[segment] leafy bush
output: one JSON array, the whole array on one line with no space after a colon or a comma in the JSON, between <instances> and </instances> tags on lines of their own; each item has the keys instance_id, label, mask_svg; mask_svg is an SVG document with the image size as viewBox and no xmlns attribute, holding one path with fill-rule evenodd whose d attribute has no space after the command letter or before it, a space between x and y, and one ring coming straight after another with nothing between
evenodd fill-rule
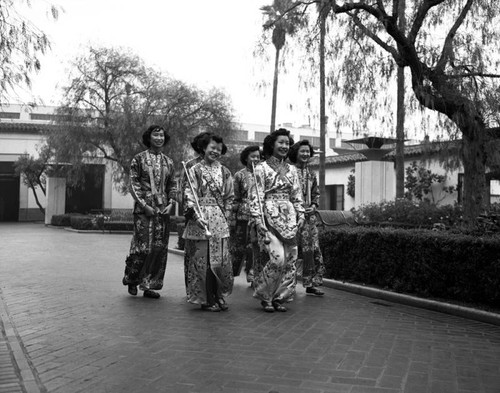
<instances>
[{"instance_id":1,"label":"leafy bush","mask_svg":"<svg viewBox=\"0 0 500 393\"><path fill-rule=\"evenodd\" d=\"M51 219L51 225L55 226L59 226L70 227L71 225L71 217L77 216L81 216L81 214L77 213L71 213L69 214L53 215Z\"/></svg>"},{"instance_id":2,"label":"leafy bush","mask_svg":"<svg viewBox=\"0 0 500 393\"><path fill-rule=\"evenodd\" d=\"M362 223L385 222L393 222L410 224L414 226L431 227L435 224L442 224L447 227L458 226L462 223L462 218L463 212L461 206L457 205L454 206L450 205L438 206L425 202L415 202L405 199L399 199L394 201L370 204L362 206L358 210L353 210L358 222Z\"/></svg>"},{"instance_id":3,"label":"leafy bush","mask_svg":"<svg viewBox=\"0 0 500 393\"><path fill-rule=\"evenodd\" d=\"M103 229L104 225L104 219L102 216L87 215L83 216L72 216L70 220L72 229L80 230L98 230Z\"/></svg>"},{"instance_id":4,"label":"leafy bush","mask_svg":"<svg viewBox=\"0 0 500 393\"><path fill-rule=\"evenodd\" d=\"M425 297L431 297L482 304L500 308L500 238L479 238L465 235L425 230L401 230L386 228L343 227L320 232L320 246L324 256L327 277L343 281L356 282Z\"/></svg>"}]
</instances>

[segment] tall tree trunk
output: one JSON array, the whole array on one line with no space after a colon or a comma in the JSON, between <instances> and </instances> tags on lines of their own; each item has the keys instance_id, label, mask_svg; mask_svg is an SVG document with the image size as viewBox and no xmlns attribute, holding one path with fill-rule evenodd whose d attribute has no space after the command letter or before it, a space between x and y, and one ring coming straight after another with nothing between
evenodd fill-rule
<instances>
[{"instance_id":1,"label":"tall tree trunk","mask_svg":"<svg viewBox=\"0 0 500 393\"><path fill-rule=\"evenodd\" d=\"M400 199L404 197L404 179L405 175L404 170L404 146L405 132L404 128L405 116L405 82L404 67L398 66L397 75L397 111L396 134L396 159L395 163L396 177L396 198ZM406 7L405 0L400 0L398 11L399 27L404 33L406 24L405 17L405 9Z\"/></svg>"},{"instance_id":2,"label":"tall tree trunk","mask_svg":"<svg viewBox=\"0 0 500 393\"><path fill-rule=\"evenodd\" d=\"M279 61L280 49L276 49L275 61L274 72L273 84L272 103L271 121L270 128L270 133L272 133L275 129L276 123L276 113L277 97L278 85L279 65Z\"/></svg>"},{"instance_id":3,"label":"tall tree trunk","mask_svg":"<svg viewBox=\"0 0 500 393\"><path fill-rule=\"evenodd\" d=\"M476 123L468 125L467 129L462 129L463 136L462 143L462 153L464 169L464 189L463 196L464 218L471 225L476 225L478 216L486 209L486 175L485 170L486 166L485 145L486 142L484 125L479 125Z\"/></svg>"},{"instance_id":4,"label":"tall tree trunk","mask_svg":"<svg viewBox=\"0 0 500 393\"><path fill-rule=\"evenodd\" d=\"M325 169L326 153L326 119L325 96L325 46L326 24L326 18L328 14L324 9L320 9L320 43L319 47L320 69L320 144L319 167L319 191L321 196L320 201L320 209L325 211L326 203Z\"/></svg>"},{"instance_id":5,"label":"tall tree trunk","mask_svg":"<svg viewBox=\"0 0 500 393\"><path fill-rule=\"evenodd\" d=\"M44 214L45 214L45 209L41 204L38 197L36 190L34 185L30 182L29 188L31 188L33 194L37 205L38 206L40 211Z\"/></svg>"}]
</instances>

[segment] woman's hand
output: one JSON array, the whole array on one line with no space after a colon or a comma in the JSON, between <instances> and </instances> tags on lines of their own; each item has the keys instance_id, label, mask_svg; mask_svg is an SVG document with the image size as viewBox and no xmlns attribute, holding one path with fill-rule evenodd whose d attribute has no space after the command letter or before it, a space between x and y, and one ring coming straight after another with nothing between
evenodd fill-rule
<instances>
[{"instance_id":1,"label":"woman's hand","mask_svg":"<svg viewBox=\"0 0 500 393\"><path fill-rule=\"evenodd\" d=\"M197 226L198 224L201 228L205 229L208 228L208 223L203 218L199 217L196 220Z\"/></svg>"},{"instance_id":2,"label":"woman's hand","mask_svg":"<svg viewBox=\"0 0 500 393\"><path fill-rule=\"evenodd\" d=\"M303 226L305 224L305 220L304 218L300 218L298 221L297 226L298 226L298 230L300 230Z\"/></svg>"},{"instance_id":3,"label":"woman's hand","mask_svg":"<svg viewBox=\"0 0 500 393\"><path fill-rule=\"evenodd\" d=\"M316 209L316 205L314 204L312 205L308 208L305 209L305 214L307 215L311 215L315 213Z\"/></svg>"},{"instance_id":4,"label":"woman's hand","mask_svg":"<svg viewBox=\"0 0 500 393\"><path fill-rule=\"evenodd\" d=\"M157 215L154 209L150 206L149 205L145 205L144 208L145 215L149 217Z\"/></svg>"},{"instance_id":5,"label":"woman's hand","mask_svg":"<svg viewBox=\"0 0 500 393\"><path fill-rule=\"evenodd\" d=\"M268 229L261 223L259 221L256 225L256 229L259 234L265 237L268 233Z\"/></svg>"}]
</instances>

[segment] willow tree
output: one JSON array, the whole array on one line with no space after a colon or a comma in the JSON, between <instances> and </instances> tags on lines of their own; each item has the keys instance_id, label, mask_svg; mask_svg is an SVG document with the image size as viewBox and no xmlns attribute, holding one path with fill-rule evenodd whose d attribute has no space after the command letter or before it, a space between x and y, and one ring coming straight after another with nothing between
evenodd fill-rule
<instances>
[{"instance_id":1,"label":"willow tree","mask_svg":"<svg viewBox=\"0 0 500 393\"><path fill-rule=\"evenodd\" d=\"M41 66L40 56L46 53L50 46L50 41L46 34L24 16L23 10L31 5L31 1L7 0L0 0L0 102L4 99L8 91L15 89L18 85L23 84L29 87L31 84L31 74L40 70ZM55 5L48 5L51 17L57 20L59 9Z\"/></svg>"},{"instance_id":2,"label":"willow tree","mask_svg":"<svg viewBox=\"0 0 500 393\"><path fill-rule=\"evenodd\" d=\"M491 0L406 0L406 28L400 22L399 9L401 0L353 1L339 2L331 0L330 4L339 21L347 26L345 41L354 38L353 46L358 46L366 53L362 64L367 62L366 52L377 58L370 57L371 62L380 60L386 67L370 77L375 84L380 82L379 75L392 74L395 66L385 59L390 56L398 67L406 67L410 70L412 95L421 106L447 117L450 134L459 131L462 141L462 157L464 169L464 215L471 224L486 206L486 175L487 147L490 136L488 129L498 124L493 115L497 109L491 104L498 101L498 59L496 47L500 32L497 27L499 22L500 4ZM353 84L367 83L360 80L360 64L342 64L348 72L343 74L344 82L349 81ZM323 3L324 0L301 2L306 8L313 3ZM366 108L361 108L361 117L366 117ZM339 78L333 78L334 83L339 83ZM366 42L366 38L372 42L371 47ZM374 90L366 92L375 96Z\"/></svg>"},{"instance_id":3,"label":"willow tree","mask_svg":"<svg viewBox=\"0 0 500 393\"><path fill-rule=\"evenodd\" d=\"M192 137L200 131L215 131L223 136L231 133L232 109L230 101L224 93L216 89L205 91L163 74L149 67L137 55L121 49L98 47L90 47L87 51L74 60L68 84L64 88L63 100L58 113L57 123L61 126L47 134L47 142L55 152L54 161L70 163L76 179L80 173L78 169L84 169L84 159L112 163L116 183L126 179L132 157L145 148L142 144L142 132L151 124L157 124L164 127L171 137L166 153L176 162L180 162Z\"/></svg>"},{"instance_id":4,"label":"willow tree","mask_svg":"<svg viewBox=\"0 0 500 393\"><path fill-rule=\"evenodd\" d=\"M301 2L293 0L274 0L273 4L261 7L266 20L263 26L265 32L271 30L272 34L271 40L275 50L273 85L270 132L275 131L278 83L279 75L280 53L285 44L287 35L293 36L297 31L305 22L303 13L297 11L296 6Z\"/></svg>"}]
</instances>

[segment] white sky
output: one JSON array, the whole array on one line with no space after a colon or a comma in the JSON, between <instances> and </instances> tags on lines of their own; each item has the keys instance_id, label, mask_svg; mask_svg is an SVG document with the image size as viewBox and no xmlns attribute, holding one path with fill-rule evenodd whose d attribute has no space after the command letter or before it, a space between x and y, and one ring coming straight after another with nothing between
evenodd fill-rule
<instances>
[{"instance_id":1,"label":"white sky","mask_svg":"<svg viewBox=\"0 0 500 393\"><path fill-rule=\"evenodd\" d=\"M252 53L262 28L262 14L259 8L272 0L141 0L35 0L29 13L29 18L51 38L52 50L43 59L41 72L33 77L32 94L46 105L57 105L60 97L59 87L67 84L66 73L69 61L82 52L88 44L123 47L129 48L143 58L146 64L167 72L174 77L203 88L215 86L222 88L231 96L237 119L243 122L268 124L270 119L271 87L266 93L255 89L256 82L267 75L255 73L255 60ZM277 122L306 122L286 108L285 86L281 85L282 100L278 109ZM64 10L55 22L46 16L47 4L61 5ZM270 84L272 80L272 63L268 77ZM18 96L27 97L24 92Z\"/></svg>"}]
</instances>

